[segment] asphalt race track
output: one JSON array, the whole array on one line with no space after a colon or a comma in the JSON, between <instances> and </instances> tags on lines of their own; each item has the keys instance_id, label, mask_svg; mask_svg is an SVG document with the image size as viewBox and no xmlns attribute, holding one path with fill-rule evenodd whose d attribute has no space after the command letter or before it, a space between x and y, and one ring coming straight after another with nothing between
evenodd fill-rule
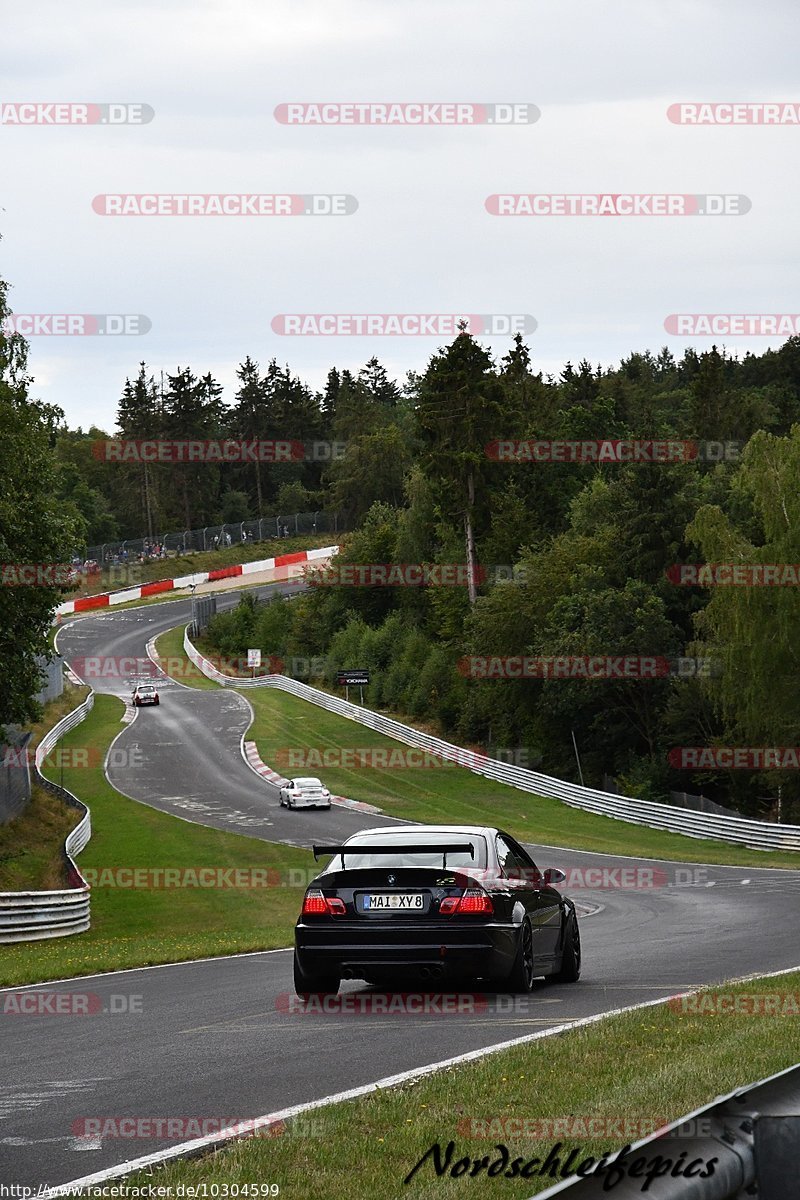
<instances>
[{"instance_id":1,"label":"asphalt race track","mask_svg":"<svg viewBox=\"0 0 800 1200\"><path fill-rule=\"evenodd\" d=\"M172 1145L152 1137L96 1139L81 1137L85 1117L186 1118L244 1120L563 1022L745 974L794 967L799 959L795 933L800 904L800 871L713 867L606 856L532 845L538 866L558 865L568 871L566 890L578 903L601 907L583 920L584 974L578 985L539 985L531 997L486 996L461 1013L397 1014L304 1011L294 1004L290 952L282 951L124 972L22 990L90 994L91 1015L7 1015L0 1089L0 1180L21 1185L57 1185ZM161 707L142 710L115 745L138 744L143 765L111 781L125 794L180 816L264 839L306 845L321 835L341 837L382 820L343 809L295 814L279 808L277 793L242 762L238 745L250 719L247 703L227 692L190 690L163 680ZM152 636L189 619L189 601L81 618L63 628L58 648L69 660L89 654L142 657ZM129 696L134 680L95 682L95 689ZM364 995L370 990L351 982L342 991ZM234 595L219 598L220 607L237 602Z\"/></svg>"},{"instance_id":2,"label":"asphalt race track","mask_svg":"<svg viewBox=\"0 0 800 1200\"><path fill-rule=\"evenodd\" d=\"M160 680L161 705L141 708L135 721L121 731L109 761L108 778L124 794L175 815L220 828L298 846L310 846L312 829L344 839L365 825L364 815L335 805L329 813L295 812L279 808L279 790L255 774L241 757L240 742L251 721L251 708L241 694L223 689L207 691L189 687L164 676ZM162 632L191 620L190 600L124 610L113 614L83 617L64 625L58 636L58 649L68 661L75 662L94 657L135 670L131 673L109 672L106 677L90 681L96 692L114 694L128 702L138 678L153 678L150 673L135 674L136 661L147 663L147 643ZM296 595L297 585L281 583L254 589L261 596L277 591ZM239 593L218 595L218 612L238 603ZM372 817L371 824L396 824L389 818Z\"/></svg>"}]
</instances>

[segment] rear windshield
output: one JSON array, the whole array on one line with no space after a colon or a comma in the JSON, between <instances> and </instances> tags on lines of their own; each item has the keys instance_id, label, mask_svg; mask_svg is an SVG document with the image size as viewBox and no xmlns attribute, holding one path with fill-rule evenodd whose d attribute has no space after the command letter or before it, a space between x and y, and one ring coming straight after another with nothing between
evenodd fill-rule
<instances>
[{"instance_id":1,"label":"rear windshield","mask_svg":"<svg viewBox=\"0 0 800 1200\"><path fill-rule=\"evenodd\" d=\"M294 781L296 786L304 788L321 788L321 781L316 778L298 778Z\"/></svg>"},{"instance_id":2,"label":"rear windshield","mask_svg":"<svg viewBox=\"0 0 800 1200\"><path fill-rule=\"evenodd\" d=\"M428 867L441 868L445 860L447 869L459 867L485 867L487 862L486 839L482 835L452 833L423 835L400 831L388 835L371 837L363 835L348 841L348 847L360 844L378 846L408 846L418 843L423 846L469 844L473 847L475 857L470 857L469 851L448 852L444 861L442 851L420 850L399 850L395 853L369 854L346 854L344 859L345 869L367 869L377 867ZM342 869L341 856L336 855L324 869L323 873Z\"/></svg>"}]
</instances>

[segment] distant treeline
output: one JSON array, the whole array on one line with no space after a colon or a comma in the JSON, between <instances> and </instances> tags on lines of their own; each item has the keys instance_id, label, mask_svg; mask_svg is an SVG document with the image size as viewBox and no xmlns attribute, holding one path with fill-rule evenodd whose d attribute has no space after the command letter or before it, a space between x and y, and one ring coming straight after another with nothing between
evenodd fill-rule
<instances>
[{"instance_id":1,"label":"distant treeline","mask_svg":"<svg viewBox=\"0 0 800 1200\"><path fill-rule=\"evenodd\" d=\"M587 782L599 786L608 774L629 794L668 800L671 790L700 792L749 814L800 820L800 777L795 769L684 770L677 766L686 747L746 748L742 762L759 749L796 746L800 704L796 680L800 638L800 594L796 585L764 586L760 572L738 573L745 583L707 587L683 585L680 564L800 563L800 338L776 350L735 360L719 350L633 354L611 371L568 365L557 380L537 372L520 337L498 363L472 338L463 334L391 396L375 396L360 379L347 385L348 416L358 395L361 416L351 424L329 395L323 428L348 439L346 456L320 480L361 523L342 549L337 577L292 600L259 607L250 601L215 620L209 633L220 651L237 655L253 645L281 657L329 655L328 683L340 667L372 668L368 701L429 722L465 741L501 748L560 776L578 779L573 733ZM503 661L520 656L575 662L618 655L659 662L651 678L476 678L468 659ZM346 564L461 564L460 584L363 586L340 570ZM605 461L583 447L583 461L542 461L542 442L566 443L637 442L648 444L637 462ZM471 562L476 586L468 588Z\"/></svg>"},{"instance_id":2,"label":"distant treeline","mask_svg":"<svg viewBox=\"0 0 800 1200\"><path fill-rule=\"evenodd\" d=\"M349 371L330 370L323 393L316 393L273 360L264 372L249 357L238 369L239 386L230 405L224 402L221 387L210 374L198 376L188 368L156 378L142 362L136 377L125 382L113 430L59 430L55 445L62 499L71 503L85 521L87 545L127 538L155 538L167 531L240 522L266 515L332 509L354 519L365 510L359 493L365 445L374 459L398 452L397 435L410 411L411 401L374 358L354 377ZM371 470L373 497L401 503L403 463L411 464L409 445L398 472ZM152 462L169 443L210 443L207 462ZM278 461L259 461L245 448L242 461L218 461L225 442L252 445L256 440L273 447ZM123 445L109 449L106 444L119 438Z\"/></svg>"}]
</instances>

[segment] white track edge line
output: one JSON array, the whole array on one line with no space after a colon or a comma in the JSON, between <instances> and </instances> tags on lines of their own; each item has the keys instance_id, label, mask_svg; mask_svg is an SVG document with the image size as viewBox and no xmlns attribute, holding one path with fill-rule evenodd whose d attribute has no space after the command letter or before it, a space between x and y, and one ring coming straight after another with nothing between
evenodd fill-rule
<instances>
[{"instance_id":1,"label":"white track edge line","mask_svg":"<svg viewBox=\"0 0 800 1200\"><path fill-rule=\"evenodd\" d=\"M796 868L787 867L751 866L744 864L710 863L630 855L618 854L588 850L533 841L528 841L527 845L538 846L544 849L551 849L563 851L567 853L590 854L599 857L619 858L628 860L661 863L695 867L708 867L713 869L772 871L784 874L792 872L800 873L800 866Z\"/></svg>"},{"instance_id":2,"label":"white track edge line","mask_svg":"<svg viewBox=\"0 0 800 1200\"><path fill-rule=\"evenodd\" d=\"M103 979L130 973L160 970L167 968L186 967L198 964L213 962L222 962L234 959L292 952L293 946L269 949L181 960L173 962L117 969L89 974L23 984L0 988L0 996L7 993L32 990L58 983L80 982L93 979Z\"/></svg>"},{"instance_id":3,"label":"white track edge line","mask_svg":"<svg viewBox=\"0 0 800 1200\"><path fill-rule=\"evenodd\" d=\"M451 1067L478 1060L501 1051L594 1024L609 1018L664 1004L670 1000L696 994L710 985L705 985L673 995L614 1009L472 1051L437 1062L386 1077L374 1082L280 1110L254 1119L250 1124L252 1131L303 1113L358 1098L425 1077ZM179 1158L192 1156L243 1137L233 1130L192 1140L169 1148L48 1189L39 1194L44 1200L69 1194L70 1190L95 1185ZM762 975L752 974L725 982L736 983L756 978L771 978L796 972L800 966Z\"/></svg>"}]
</instances>

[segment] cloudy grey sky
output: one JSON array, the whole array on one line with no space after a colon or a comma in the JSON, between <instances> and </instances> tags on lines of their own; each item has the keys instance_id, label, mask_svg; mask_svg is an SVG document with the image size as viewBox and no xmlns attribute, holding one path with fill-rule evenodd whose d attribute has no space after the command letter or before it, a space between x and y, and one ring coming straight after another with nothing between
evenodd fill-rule
<instances>
[{"instance_id":1,"label":"cloudy grey sky","mask_svg":"<svg viewBox=\"0 0 800 1200\"><path fill-rule=\"evenodd\" d=\"M709 346L712 338L668 336L663 321L669 313L800 312L796 275L799 126L687 127L669 122L666 107L680 101L799 101L796 4L772 0L757 7L744 0L495 0L135 0L36 1L3 23L2 101L138 102L151 105L156 117L146 126L0 126L4 168L0 196L0 274L12 284L11 303L17 313L142 313L153 323L144 337L32 337L32 369L40 396L63 407L71 425L112 427L120 387L142 357L155 372L186 365L218 375L232 400L235 366L247 353L265 364L273 355L317 386L331 364L356 369L374 353L396 374L423 368L441 337L280 337L270 325L278 313L527 313L539 328L528 339L537 366L557 373L567 359L611 363L632 350ZM295 126L276 122L274 107L292 101L392 101L529 102L542 110L537 123L511 126ZM358 197L358 212L345 217L102 217L91 208L97 193L345 193ZM749 214L735 217L493 217L483 202L497 193L743 193L753 201ZM742 354L782 338L716 338ZM508 338L483 339L500 356Z\"/></svg>"}]
</instances>

